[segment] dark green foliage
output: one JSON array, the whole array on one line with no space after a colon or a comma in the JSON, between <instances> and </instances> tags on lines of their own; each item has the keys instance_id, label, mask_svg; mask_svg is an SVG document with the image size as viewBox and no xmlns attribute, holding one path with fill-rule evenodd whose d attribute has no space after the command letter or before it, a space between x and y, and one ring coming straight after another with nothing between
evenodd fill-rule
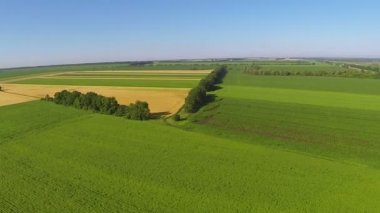
<instances>
[{"instance_id":1,"label":"dark green foliage","mask_svg":"<svg viewBox=\"0 0 380 213\"><path fill-rule=\"evenodd\" d=\"M345 64L326 62L323 64L311 64L303 69L298 69L301 67L290 66L292 67L279 66L275 67L271 66L260 66L255 63L252 64L243 68L243 73L252 75L281 76L321 76L344 77L374 77L379 75L379 67L373 66L367 66L351 64Z\"/></svg>"},{"instance_id":2,"label":"dark green foliage","mask_svg":"<svg viewBox=\"0 0 380 213\"><path fill-rule=\"evenodd\" d=\"M203 88L207 91L212 91L216 89L215 86L217 84L222 83L222 81L227 72L227 68L226 66L222 66L216 69L203 79L200 81L199 86L199 87Z\"/></svg>"},{"instance_id":3,"label":"dark green foliage","mask_svg":"<svg viewBox=\"0 0 380 213\"><path fill-rule=\"evenodd\" d=\"M72 106L79 109L91 110L91 111L109 115L113 115L129 119L138 120L148 120L150 117L150 112L149 108L148 103L139 101L133 104L133 103L128 106L118 104L117 100L113 97L106 97L93 92L89 92L85 94L83 94L77 91L70 92L65 90L55 93L54 98L53 98L48 95L41 100L51 101L57 104L68 106Z\"/></svg>"},{"instance_id":4,"label":"dark green foliage","mask_svg":"<svg viewBox=\"0 0 380 213\"><path fill-rule=\"evenodd\" d=\"M128 108L128 112L125 116L129 119L136 120L148 120L150 116L150 112L149 110L148 103L146 102L137 101L135 104L130 104Z\"/></svg>"},{"instance_id":5,"label":"dark green foliage","mask_svg":"<svg viewBox=\"0 0 380 213\"><path fill-rule=\"evenodd\" d=\"M185 100L185 106L184 108L186 112L188 112L193 113L198 111L206 102L207 98L206 89L205 89L202 87L198 86L198 87L192 89L189 93Z\"/></svg>"},{"instance_id":6,"label":"dark green foliage","mask_svg":"<svg viewBox=\"0 0 380 213\"><path fill-rule=\"evenodd\" d=\"M114 115L117 116L121 117L126 115L127 113L128 115L128 107L125 105L119 105L116 110Z\"/></svg>"},{"instance_id":7,"label":"dark green foliage","mask_svg":"<svg viewBox=\"0 0 380 213\"><path fill-rule=\"evenodd\" d=\"M192 113L196 112L203 106L207 103L207 93L208 91L212 91L216 89L216 84L222 83L223 78L224 78L227 73L227 68L226 66L222 66L216 69L203 79L200 81L199 85L191 90L185 100L185 104L184 108L186 112Z\"/></svg>"},{"instance_id":8,"label":"dark green foliage","mask_svg":"<svg viewBox=\"0 0 380 213\"><path fill-rule=\"evenodd\" d=\"M173 117L173 120L176 121L180 121L181 119L180 115L179 114L175 114Z\"/></svg>"},{"instance_id":9,"label":"dark green foliage","mask_svg":"<svg viewBox=\"0 0 380 213\"><path fill-rule=\"evenodd\" d=\"M362 70L363 71L365 70L377 72L377 73L380 72L380 66L376 65L367 65L351 64L345 64L345 66L351 67Z\"/></svg>"},{"instance_id":10,"label":"dark green foliage","mask_svg":"<svg viewBox=\"0 0 380 213\"><path fill-rule=\"evenodd\" d=\"M54 100L53 97L48 96L50 95L47 95L43 98L41 98L41 100L48 101L53 101Z\"/></svg>"}]
</instances>

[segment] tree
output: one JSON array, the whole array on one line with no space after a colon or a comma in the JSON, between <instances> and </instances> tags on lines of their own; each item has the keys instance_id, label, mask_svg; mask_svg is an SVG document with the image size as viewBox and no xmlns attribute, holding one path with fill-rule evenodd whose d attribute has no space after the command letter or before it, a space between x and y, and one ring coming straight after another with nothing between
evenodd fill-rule
<instances>
[{"instance_id":1,"label":"tree","mask_svg":"<svg viewBox=\"0 0 380 213\"><path fill-rule=\"evenodd\" d=\"M125 105L119 105L116 110L114 114L115 116L122 117L127 115L128 113L128 107Z\"/></svg>"},{"instance_id":2,"label":"tree","mask_svg":"<svg viewBox=\"0 0 380 213\"><path fill-rule=\"evenodd\" d=\"M128 110L127 116L125 116L129 119L136 120L148 120L150 117L150 111L147 102L137 101L133 105L133 103L129 105Z\"/></svg>"},{"instance_id":3,"label":"tree","mask_svg":"<svg viewBox=\"0 0 380 213\"><path fill-rule=\"evenodd\" d=\"M184 107L186 112L188 112L193 113L198 111L206 102L207 98L206 89L198 86L198 87L193 88L189 93L185 100L185 105Z\"/></svg>"}]
</instances>

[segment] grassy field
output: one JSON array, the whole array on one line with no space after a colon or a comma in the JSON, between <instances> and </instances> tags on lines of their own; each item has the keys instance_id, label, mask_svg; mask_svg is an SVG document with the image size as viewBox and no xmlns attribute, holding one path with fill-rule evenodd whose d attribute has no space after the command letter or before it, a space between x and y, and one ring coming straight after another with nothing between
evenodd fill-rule
<instances>
[{"instance_id":1,"label":"grassy field","mask_svg":"<svg viewBox=\"0 0 380 213\"><path fill-rule=\"evenodd\" d=\"M357 94L370 94L375 95L380 94L380 81L376 79L369 79L347 78L334 77L300 76L253 76L242 73L238 71L236 72L230 72L228 78L225 79L224 85L239 86L244 86L265 88L288 89L300 90L309 91L325 91L346 93Z\"/></svg>"},{"instance_id":2,"label":"grassy field","mask_svg":"<svg viewBox=\"0 0 380 213\"><path fill-rule=\"evenodd\" d=\"M92 70L160 70L197 69L214 67L219 64L228 64L229 71L220 89L215 91L216 99L186 120L176 122L170 119L139 122L84 111L40 101L0 107L0 120L8 122L0 122L0 211L32 212L236 212L377 212L380 208L380 142L380 81L376 79L332 77L290 76L258 76L245 73L244 68L254 62L247 60L214 62L162 62L139 66L127 64L114 64L59 66L49 70L34 68L24 76L33 75L34 71L45 73L60 73L61 77L94 77L93 73L80 72ZM151 87L195 87L199 81L104 79L60 79L36 77L29 79L21 79L16 83L31 84L46 84ZM317 72L321 69L341 69L334 65L312 61L254 61L265 69L276 69L284 71ZM112 73L112 77L126 77L127 74ZM77 70L74 75L62 70ZM149 75L134 73L140 77Z\"/></svg>"},{"instance_id":3,"label":"grassy field","mask_svg":"<svg viewBox=\"0 0 380 213\"><path fill-rule=\"evenodd\" d=\"M251 143L259 143L292 150L310 153L310 154L374 166L378 168L380 164L380 137L378 133L380 116L380 81L372 79L361 79L318 77L288 77L266 76L253 76L245 74L237 69L229 72L222 89L216 92L220 100L208 106L200 113L192 118L200 125L191 125L196 129L203 131L209 131L223 135L229 138L241 138Z\"/></svg>"},{"instance_id":4,"label":"grassy field","mask_svg":"<svg viewBox=\"0 0 380 213\"><path fill-rule=\"evenodd\" d=\"M70 212L151 211L194 212L225 211L286 211L290 212L301 211L341 212L346 211L367 211L374 212L380 208L376 198L380 196L380 171L366 166L345 163L236 141L205 134L185 131L155 122L136 122L114 117L95 114L40 101L18 105L8 106L0 108L0 119L10 121L0 123L0 168L2 172L0 176L0 209L7 211L51 211Z\"/></svg>"}]
</instances>

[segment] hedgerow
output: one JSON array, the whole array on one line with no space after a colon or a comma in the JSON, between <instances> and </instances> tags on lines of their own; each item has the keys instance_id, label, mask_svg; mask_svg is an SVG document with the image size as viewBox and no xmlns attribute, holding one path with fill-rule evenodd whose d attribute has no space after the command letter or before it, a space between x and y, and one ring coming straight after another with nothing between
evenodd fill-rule
<instances>
[{"instance_id":1,"label":"hedgerow","mask_svg":"<svg viewBox=\"0 0 380 213\"><path fill-rule=\"evenodd\" d=\"M193 88L189 93L185 100L184 110L187 112L192 113L196 112L203 106L207 103L207 93L208 91L212 91L216 89L216 84L217 84L221 83L224 77L227 73L227 67L225 66L221 66L213 71L203 79L200 82L197 87Z\"/></svg>"},{"instance_id":2,"label":"hedgerow","mask_svg":"<svg viewBox=\"0 0 380 213\"><path fill-rule=\"evenodd\" d=\"M320 76L343 77L374 77L379 75L379 68L375 67L368 66L354 65L335 65L338 66L334 69L325 69L321 68L320 70L301 70L297 69L291 70L287 69L283 70L273 70L267 67L263 67L256 64L252 64L252 65L244 67L243 73L252 75L285 76Z\"/></svg>"},{"instance_id":3,"label":"hedgerow","mask_svg":"<svg viewBox=\"0 0 380 213\"><path fill-rule=\"evenodd\" d=\"M128 119L137 120L148 120L150 117L150 112L149 107L147 102L137 101L135 103L131 103L129 106L125 105L120 105L114 97L106 97L93 92L89 92L85 94L80 92L76 91L71 92L64 89L63 91L55 93L54 97L47 96L42 100L51 101L57 104L74 107L79 109L90 110L94 112L110 115L116 115L114 116L124 117Z\"/></svg>"}]
</instances>

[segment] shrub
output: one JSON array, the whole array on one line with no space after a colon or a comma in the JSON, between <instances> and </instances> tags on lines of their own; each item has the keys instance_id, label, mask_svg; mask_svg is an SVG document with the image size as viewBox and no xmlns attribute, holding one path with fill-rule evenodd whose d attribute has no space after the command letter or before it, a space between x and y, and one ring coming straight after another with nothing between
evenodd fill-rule
<instances>
[{"instance_id":1,"label":"shrub","mask_svg":"<svg viewBox=\"0 0 380 213\"><path fill-rule=\"evenodd\" d=\"M146 102L137 101L135 104L130 104L128 108L128 112L126 116L128 119L137 120L148 120L150 117L150 113L148 105L148 103Z\"/></svg>"}]
</instances>

